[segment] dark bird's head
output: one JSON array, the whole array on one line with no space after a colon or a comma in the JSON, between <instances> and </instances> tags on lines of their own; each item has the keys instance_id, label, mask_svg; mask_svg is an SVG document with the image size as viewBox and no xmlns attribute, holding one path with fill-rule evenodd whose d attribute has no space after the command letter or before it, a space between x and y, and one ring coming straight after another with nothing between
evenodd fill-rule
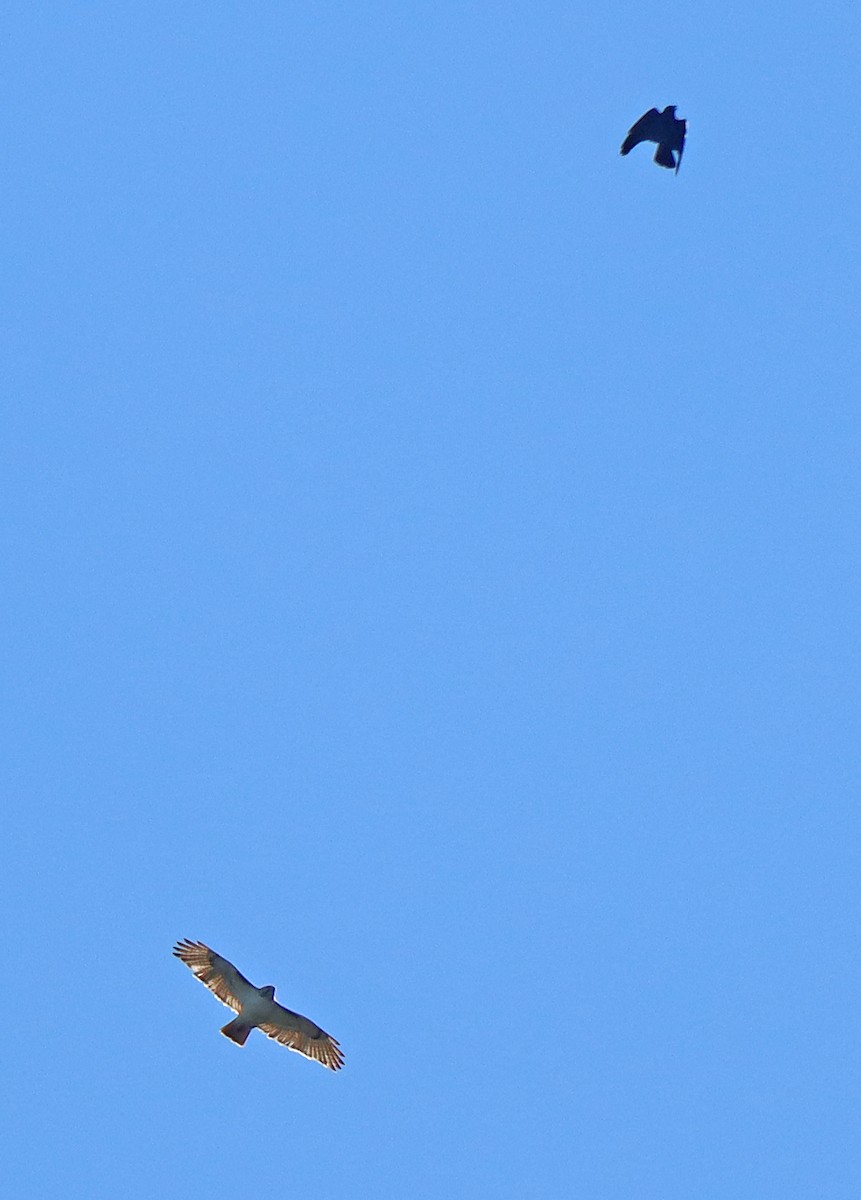
<instances>
[{"instance_id":1,"label":"dark bird's head","mask_svg":"<svg viewBox=\"0 0 861 1200\"><path fill-rule=\"evenodd\" d=\"M677 106L675 105L667 105L664 110L664 114L667 114L675 118L675 114Z\"/></svg>"},{"instance_id":2,"label":"dark bird's head","mask_svg":"<svg viewBox=\"0 0 861 1200\"><path fill-rule=\"evenodd\" d=\"M274 986L268 985L258 989L260 996L274 1002L275 990Z\"/></svg>"}]
</instances>

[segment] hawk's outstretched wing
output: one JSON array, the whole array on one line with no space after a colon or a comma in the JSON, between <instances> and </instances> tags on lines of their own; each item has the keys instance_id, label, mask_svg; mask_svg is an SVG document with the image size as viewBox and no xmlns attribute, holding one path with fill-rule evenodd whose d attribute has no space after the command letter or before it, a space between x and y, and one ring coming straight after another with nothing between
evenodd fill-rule
<instances>
[{"instance_id":1,"label":"hawk's outstretched wing","mask_svg":"<svg viewBox=\"0 0 861 1200\"><path fill-rule=\"evenodd\" d=\"M682 129L678 140L678 144L675 148L676 152L676 157L675 172L677 175L681 162L685 142L686 126L687 122L682 122Z\"/></svg>"},{"instance_id":2,"label":"hawk's outstretched wing","mask_svg":"<svg viewBox=\"0 0 861 1200\"><path fill-rule=\"evenodd\" d=\"M208 987L223 1004L239 1013L250 997L256 997L257 993L252 984L227 960L218 955L203 943L185 939L176 944L172 953L186 964L197 978Z\"/></svg>"},{"instance_id":3,"label":"hawk's outstretched wing","mask_svg":"<svg viewBox=\"0 0 861 1200\"><path fill-rule=\"evenodd\" d=\"M661 141L663 129L660 113L656 108L652 108L636 121L629 131L620 149L621 155L626 155L636 146L644 141Z\"/></svg>"},{"instance_id":4,"label":"hawk's outstretched wing","mask_svg":"<svg viewBox=\"0 0 861 1200\"><path fill-rule=\"evenodd\" d=\"M272 1019L260 1022L259 1028L269 1037L291 1049L319 1062L332 1070L339 1070L343 1065L343 1056L338 1042L310 1020L285 1008L273 1000L274 1013Z\"/></svg>"}]
</instances>

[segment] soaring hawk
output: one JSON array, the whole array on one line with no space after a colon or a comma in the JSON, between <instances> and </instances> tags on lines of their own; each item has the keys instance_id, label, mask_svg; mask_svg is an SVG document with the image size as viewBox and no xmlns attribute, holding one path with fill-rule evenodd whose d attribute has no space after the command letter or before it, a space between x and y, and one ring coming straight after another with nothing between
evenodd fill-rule
<instances>
[{"instance_id":1,"label":"soaring hawk","mask_svg":"<svg viewBox=\"0 0 861 1200\"><path fill-rule=\"evenodd\" d=\"M657 148L653 160L663 167L670 169L674 168L677 174L681 162L686 132L686 121L675 117L676 105L669 105L661 113L655 108L650 109L631 127L620 149L621 155L626 155L637 145L644 141L657 142ZM673 157L674 150L678 158Z\"/></svg>"},{"instance_id":2,"label":"soaring hawk","mask_svg":"<svg viewBox=\"0 0 861 1200\"><path fill-rule=\"evenodd\" d=\"M252 1028L258 1027L269 1037L333 1070L341 1069L344 1059L337 1041L308 1019L283 1007L274 1000L274 986L256 988L227 960L218 955L203 943L185 939L175 945L173 952L225 1005L240 1014L221 1029L221 1033L238 1045L243 1046Z\"/></svg>"}]
</instances>

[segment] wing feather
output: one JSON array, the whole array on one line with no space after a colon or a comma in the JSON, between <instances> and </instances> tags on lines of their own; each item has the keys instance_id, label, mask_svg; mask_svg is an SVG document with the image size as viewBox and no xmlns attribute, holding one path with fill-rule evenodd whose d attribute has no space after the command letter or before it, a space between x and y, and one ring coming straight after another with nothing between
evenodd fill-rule
<instances>
[{"instance_id":1,"label":"wing feather","mask_svg":"<svg viewBox=\"0 0 861 1200\"><path fill-rule=\"evenodd\" d=\"M274 1002L273 1007L277 1011L272 1020L260 1023L259 1028L268 1036L286 1047L320 1063L332 1070L338 1070L343 1066L344 1058L338 1042L310 1020Z\"/></svg>"},{"instance_id":2,"label":"wing feather","mask_svg":"<svg viewBox=\"0 0 861 1200\"><path fill-rule=\"evenodd\" d=\"M218 955L203 943L185 939L176 944L172 953L188 966L194 975L226 1006L236 1012L240 1013L249 993L257 994L251 983L227 960Z\"/></svg>"},{"instance_id":3,"label":"wing feather","mask_svg":"<svg viewBox=\"0 0 861 1200\"><path fill-rule=\"evenodd\" d=\"M620 150L621 155L626 155L637 145L646 140L660 140L661 131L660 114L656 108L652 108L636 121L629 130Z\"/></svg>"}]
</instances>

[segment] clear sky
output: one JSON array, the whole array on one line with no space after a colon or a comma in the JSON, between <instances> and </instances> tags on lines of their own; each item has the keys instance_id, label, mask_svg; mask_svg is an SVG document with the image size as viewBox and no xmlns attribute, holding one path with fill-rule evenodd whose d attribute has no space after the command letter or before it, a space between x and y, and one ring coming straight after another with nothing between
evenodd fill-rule
<instances>
[{"instance_id":1,"label":"clear sky","mask_svg":"<svg viewBox=\"0 0 861 1200\"><path fill-rule=\"evenodd\" d=\"M4 1153L7 1195L17 1198L300 1197L304 1200L580 1197L590 1200L857 1200L861 1186L859 1054L859 204L857 4L472 3L17 4L4 18L2 188L5 395L0 480L4 571L5 793L0 891L5 921ZM229 1015L169 953L179 937L202 939L341 1040L347 1067L334 1075L254 1033L242 1051L217 1034ZM649 146L619 157L624 132L646 108L674 103L690 128L679 176L652 165Z\"/></svg>"}]
</instances>

